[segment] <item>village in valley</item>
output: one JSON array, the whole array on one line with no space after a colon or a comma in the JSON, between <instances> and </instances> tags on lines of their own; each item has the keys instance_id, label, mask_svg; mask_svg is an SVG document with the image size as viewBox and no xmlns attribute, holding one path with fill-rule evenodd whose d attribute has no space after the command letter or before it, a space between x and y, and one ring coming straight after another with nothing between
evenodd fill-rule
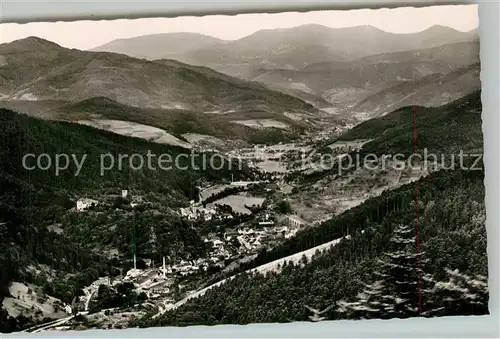
<instances>
[{"instance_id":1,"label":"village in valley","mask_svg":"<svg viewBox=\"0 0 500 339\"><path fill-rule=\"evenodd\" d=\"M162 312L205 287L205 278L213 273L229 274L241 264L254 258L264 248L270 249L285 240L292 237L299 231L311 224L292 211L287 197L293 188L285 181L286 167L282 162L285 153L291 150L302 150L304 147L292 144L240 150L227 155L241 158L246 165L256 169L256 179L252 181L232 181L224 183L207 183L197 188L199 193L197 200L191 200L188 205L173 212L193 227L211 229L201 236L208 249L207 255L202 258L173 258L164 256L161 262L155 262L148 258L138 258L133 254L133 267L116 277L102 277L83 289L83 295L73 301L72 305L60 305L65 310L59 319L28 329L27 332L38 332L50 329L60 330L92 326L102 328L125 326L132 316L138 316L154 309ZM129 284L141 302L133 301L127 311L115 308L107 309L97 309L93 307L102 287L116 289L125 284ZM90 213L110 203L89 197L82 197L75 202L74 213ZM127 208L133 210L148 203L144 196L134 194L127 189L121 189L121 199L127 202ZM272 164L266 170L258 165L267 162ZM284 166L284 171L273 171L280 166Z\"/></svg>"},{"instance_id":2,"label":"village in valley","mask_svg":"<svg viewBox=\"0 0 500 339\"><path fill-rule=\"evenodd\" d=\"M252 170L253 178L245 181L232 179L226 182L196 182L197 199L191 200L189 204L171 211L199 234L207 250L203 257L177 257L163 256L159 262L146 257L136 257L135 244L131 244L131 268L112 278L103 276L82 290L83 294L70 305L59 305L65 311L56 320L28 329L31 333L49 329L108 328L124 328L132 318L152 313L159 315L178 306L242 272L241 266L255 259L262 250L270 250L308 227L314 227L331 217L357 205L372 196L380 195L386 188L392 188L417 179L426 173L408 173L401 171L371 170L359 169L343 175L324 175L320 156L327 151L336 162L348 154L360 150L369 140L340 141L330 142L343 130L338 130L333 134L322 136L312 135L297 143L270 145L256 145L252 147L234 149L224 153L227 158L236 159ZM91 213L96 210L112 207L117 199L121 201L122 207L130 212L149 204L147 197L122 188L121 194L106 196L104 202L87 196L79 198L73 211L78 214ZM116 290L129 298L127 307L107 307L99 302L103 289ZM288 260L298 262L304 255L309 258L317 251L325 250L331 243L254 269L263 272L276 269ZM299 179L318 172L324 177L313 185L306 185ZM151 241L153 247L156 240L151 226L153 235Z\"/></svg>"},{"instance_id":3,"label":"village in valley","mask_svg":"<svg viewBox=\"0 0 500 339\"><path fill-rule=\"evenodd\" d=\"M356 140L348 142L329 142L343 130L336 130L334 134L309 136L297 143L270 145L256 145L252 147L234 149L224 153L226 157L239 160L254 172L252 180L232 180L225 182L196 182L197 199L190 201L188 205L171 211L199 233L207 249L205 256L196 258L163 256L160 263L145 257L137 258L133 243L133 263L131 268L116 277L101 277L83 290L83 295L73 301L72 305L60 305L67 315L27 330L33 332L50 329L95 328L123 328L134 317L139 317L152 312L158 315L183 303L241 272L241 265L251 261L264 249L270 250L308 227L313 227L327 219L359 204L370 197L381 194L384 189L398 186L409 180L415 180L426 173L407 173L382 170L378 171L358 169L342 176L328 175L312 186L304 185L298 178L325 170L321 161L321 154L327 152L337 161L349 153L360 150L369 140ZM120 290L131 298L126 309L97 306L96 300L105 288L112 290ZM126 203L126 209L133 210L149 204L146 197L122 188L121 195L111 197ZM111 203L87 197L81 197L73 210L77 213L89 213ZM287 260L298 261L305 255L309 257L322 248L318 248L256 268L257 271L275 270Z\"/></svg>"}]
</instances>

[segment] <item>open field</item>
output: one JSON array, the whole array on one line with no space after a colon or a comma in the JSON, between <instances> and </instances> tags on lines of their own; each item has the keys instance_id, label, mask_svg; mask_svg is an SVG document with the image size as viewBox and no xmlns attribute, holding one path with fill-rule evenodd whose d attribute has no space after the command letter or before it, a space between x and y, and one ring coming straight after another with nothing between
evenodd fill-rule
<instances>
[{"instance_id":1,"label":"open field","mask_svg":"<svg viewBox=\"0 0 500 339\"><path fill-rule=\"evenodd\" d=\"M175 146L179 146L189 149L193 147L188 143L181 140L159 128L127 121L115 120L96 119L94 120L80 120L78 123L109 131L126 136L135 137L147 140L153 142Z\"/></svg>"},{"instance_id":2,"label":"open field","mask_svg":"<svg viewBox=\"0 0 500 339\"><path fill-rule=\"evenodd\" d=\"M265 199L263 198L249 197L243 194L237 195L231 195L215 201L212 205L228 205L237 213L247 214L251 214L251 212L246 206L260 206L264 203Z\"/></svg>"},{"instance_id":3,"label":"open field","mask_svg":"<svg viewBox=\"0 0 500 339\"><path fill-rule=\"evenodd\" d=\"M286 124L272 119L257 119L255 120L234 120L231 122L235 123L250 127L257 128L273 128L286 129L290 127Z\"/></svg>"}]
</instances>

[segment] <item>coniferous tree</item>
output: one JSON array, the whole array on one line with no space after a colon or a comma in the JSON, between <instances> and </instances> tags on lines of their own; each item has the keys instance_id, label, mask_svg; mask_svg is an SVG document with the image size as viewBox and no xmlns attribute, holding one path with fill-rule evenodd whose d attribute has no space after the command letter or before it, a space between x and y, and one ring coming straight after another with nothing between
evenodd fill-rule
<instances>
[{"instance_id":1,"label":"coniferous tree","mask_svg":"<svg viewBox=\"0 0 500 339\"><path fill-rule=\"evenodd\" d=\"M422 288L421 283L433 281L429 275L422 277L419 271L425 263L421 253L416 252L414 232L410 226L404 225L397 225L393 231L390 241L389 251L383 254L382 258L378 260L378 267L374 273L375 281L370 284L364 284L364 289L357 297L357 302L338 301L338 312L353 318L380 318L384 319L395 318L404 318L416 316L420 313L421 294L427 291Z\"/></svg>"},{"instance_id":2,"label":"coniferous tree","mask_svg":"<svg viewBox=\"0 0 500 339\"><path fill-rule=\"evenodd\" d=\"M383 281L378 280L371 284L363 284L365 289L357 295L357 301L351 302L341 301L337 302L339 307L337 313L344 314L348 317L357 319L362 318L372 319L370 318L383 318L384 310L389 306L387 298L384 295L384 289L385 287Z\"/></svg>"}]
</instances>

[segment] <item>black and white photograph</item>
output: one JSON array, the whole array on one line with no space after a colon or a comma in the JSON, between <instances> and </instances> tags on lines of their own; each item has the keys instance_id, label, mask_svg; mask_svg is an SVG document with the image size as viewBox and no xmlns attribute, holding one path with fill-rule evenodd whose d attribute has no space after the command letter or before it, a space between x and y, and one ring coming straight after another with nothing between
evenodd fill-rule
<instances>
[{"instance_id":1,"label":"black and white photograph","mask_svg":"<svg viewBox=\"0 0 500 339\"><path fill-rule=\"evenodd\" d=\"M488 264L486 226L484 153L478 4L437 6L290 12L13 23L0 23L0 329L0 333L30 333L141 328L340 321L474 316L489 315Z\"/></svg>"}]
</instances>

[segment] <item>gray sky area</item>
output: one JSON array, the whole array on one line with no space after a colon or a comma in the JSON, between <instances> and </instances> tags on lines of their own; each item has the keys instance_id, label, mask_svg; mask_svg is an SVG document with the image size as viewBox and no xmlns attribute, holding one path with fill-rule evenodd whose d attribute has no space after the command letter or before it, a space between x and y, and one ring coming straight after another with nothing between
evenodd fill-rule
<instances>
[{"instance_id":1,"label":"gray sky area","mask_svg":"<svg viewBox=\"0 0 500 339\"><path fill-rule=\"evenodd\" d=\"M200 33L228 40L235 40L263 29L285 28L314 23L336 28L364 25L371 25L388 32L399 33L409 33L421 31L433 25L439 25L448 26L460 31L468 31L478 27L478 5L461 5L457 6L436 6L420 8L405 7L394 9L336 11L318 11L302 13L295 12L271 14L245 14L233 16L221 15L215 15L200 17L152 18L125 20L80 21L70 22L42 22L23 24L0 24L0 43L7 42L31 36L37 36L57 43L67 48L88 49L99 46L112 40L150 34L176 32L191 32Z\"/></svg>"}]
</instances>

